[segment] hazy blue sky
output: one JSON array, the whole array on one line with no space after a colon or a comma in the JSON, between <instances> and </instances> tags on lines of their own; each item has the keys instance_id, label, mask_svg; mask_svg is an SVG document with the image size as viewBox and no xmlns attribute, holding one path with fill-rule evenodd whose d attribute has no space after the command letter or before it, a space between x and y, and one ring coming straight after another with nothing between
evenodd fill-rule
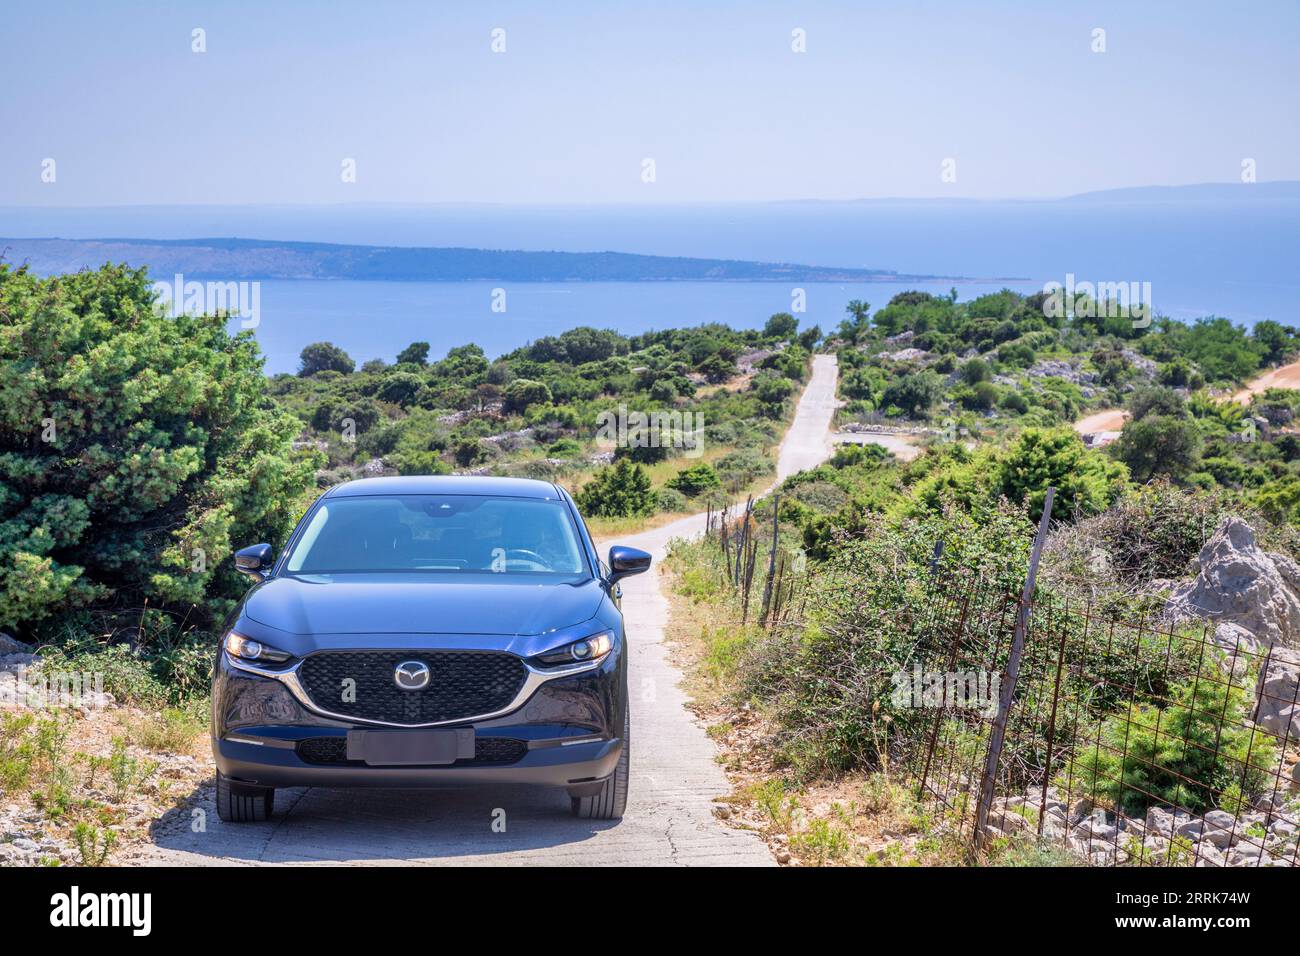
<instances>
[{"instance_id":1,"label":"hazy blue sky","mask_svg":"<svg viewBox=\"0 0 1300 956\"><path fill-rule=\"evenodd\" d=\"M0 204L224 203L385 201L595 202L919 196L1044 197L1119 186L1237 180L1243 157L1256 159L1259 180L1300 179L1300 3L1284 2L806 2L298 3L80 3L7 1L0 36ZM191 30L206 29L207 53L191 53ZM491 30L505 29L506 53L491 52ZM357 182L341 182L343 159L356 159ZM956 183L940 181L943 159L956 160ZM793 53L791 31L805 29L807 53ZM1092 53L1093 29L1105 29L1106 53ZM56 182L41 182L42 161L56 160ZM656 183L642 182L643 159L655 160Z\"/></svg>"}]
</instances>

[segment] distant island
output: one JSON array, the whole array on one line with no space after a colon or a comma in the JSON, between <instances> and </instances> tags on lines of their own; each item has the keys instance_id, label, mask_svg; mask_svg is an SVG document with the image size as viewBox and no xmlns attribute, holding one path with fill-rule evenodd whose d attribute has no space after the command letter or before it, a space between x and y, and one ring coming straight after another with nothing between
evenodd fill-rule
<instances>
[{"instance_id":1,"label":"distant island","mask_svg":"<svg viewBox=\"0 0 1300 956\"><path fill-rule=\"evenodd\" d=\"M453 282L472 281L561 282L721 281L850 282L963 281L963 277L903 274L894 271L735 260L656 256L613 252L569 252L354 245L227 238L171 240L125 239L0 238L3 260L14 265L26 264L36 273L47 275L97 268L108 262L148 267L155 278L180 273L195 279L286 279Z\"/></svg>"}]
</instances>

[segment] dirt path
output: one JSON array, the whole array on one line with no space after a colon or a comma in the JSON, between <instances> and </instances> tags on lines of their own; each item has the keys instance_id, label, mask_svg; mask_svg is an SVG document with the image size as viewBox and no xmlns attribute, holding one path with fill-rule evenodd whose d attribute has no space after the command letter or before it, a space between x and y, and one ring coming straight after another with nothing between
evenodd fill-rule
<instances>
[{"instance_id":1,"label":"dirt path","mask_svg":"<svg viewBox=\"0 0 1300 956\"><path fill-rule=\"evenodd\" d=\"M1234 401L1244 405L1249 404L1253 396L1262 394L1267 388L1300 389L1300 360L1272 370L1251 381L1233 396Z\"/></svg>"},{"instance_id":2,"label":"dirt path","mask_svg":"<svg viewBox=\"0 0 1300 956\"><path fill-rule=\"evenodd\" d=\"M730 791L713 743L686 709L680 671L671 660L663 637L669 606L656 572L624 581L624 607L629 624L632 719L632 788L626 817L619 823L582 821L571 818L565 792L525 787L404 791L296 789L277 792L277 815L267 824L231 826L216 820L210 785L198 794L193 807L166 816L153 827L153 844L122 853L119 863L146 865L393 864L434 865L772 865L771 855L758 835L722 826L711 814L713 799ZM816 356L813 375L778 455L778 478L818 464L830 454L829 426L835 409L836 362L833 356ZM649 531L618 537L618 542L650 550L660 561L671 538L702 532L706 518L701 513ZM506 832L495 832L492 821L505 811Z\"/></svg>"},{"instance_id":3,"label":"dirt path","mask_svg":"<svg viewBox=\"0 0 1300 956\"><path fill-rule=\"evenodd\" d=\"M833 436L833 441L837 444L874 444L883 447L900 460L905 462L912 461L924 451L917 442L920 433L837 432Z\"/></svg>"},{"instance_id":4,"label":"dirt path","mask_svg":"<svg viewBox=\"0 0 1300 956\"><path fill-rule=\"evenodd\" d=\"M1122 430L1124 423L1129 416L1128 412L1122 409L1107 409L1089 415L1076 421L1073 426L1075 431L1080 434L1117 433Z\"/></svg>"},{"instance_id":5,"label":"dirt path","mask_svg":"<svg viewBox=\"0 0 1300 956\"><path fill-rule=\"evenodd\" d=\"M1233 395L1233 400L1247 406L1254 396L1262 393L1269 388L1300 389L1300 360L1269 371L1253 380ZM1112 408L1093 413L1075 422L1073 426L1078 434L1097 434L1101 436L1097 444L1105 444L1117 437L1129 415L1124 409Z\"/></svg>"}]
</instances>

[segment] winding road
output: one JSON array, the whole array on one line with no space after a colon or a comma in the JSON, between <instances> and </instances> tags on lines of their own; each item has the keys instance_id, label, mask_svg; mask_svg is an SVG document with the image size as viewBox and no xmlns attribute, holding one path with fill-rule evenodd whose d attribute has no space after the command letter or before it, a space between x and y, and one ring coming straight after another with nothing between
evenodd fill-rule
<instances>
[{"instance_id":1,"label":"winding road","mask_svg":"<svg viewBox=\"0 0 1300 956\"><path fill-rule=\"evenodd\" d=\"M1300 360L1267 371L1250 381L1232 396L1232 400L1243 405L1249 405L1255 396L1262 394L1269 388L1300 389ZM1075 422L1073 428L1081 435L1091 434L1096 436L1095 444L1103 445L1118 438L1124 424L1130 416L1126 409L1112 408L1095 412Z\"/></svg>"},{"instance_id":2,"label":"winding road","mask_svg":"<svg viewBox=\"0 0 1300 956\"><path fill-rule=\"evenodd\" d=\"M624 581L623 606L628 619L632 713L631 790L626 816L619 822L580 821L570 816L568 795L562 791L523 787L394 791L302 788L278 791L276 816L266 824L223 825L215 816L211 786L205 788L197 805L206 809L199 828L191 809L175 811L153 825L151 844L123 853L118 862L130 865L412 864L417 865L774 865L769 852L757 834L725 827L711 815L713 799L730 791L713 743L687 709L679 671L664 640L669 607L656 572ZM830 427L836 405L836 360L820 354L778 455L778 479L819 464L831 454ZM650 551L660 562L671 539L703 532L706 515L698 514L617 541Z\"/></svg>"}]
</instances>

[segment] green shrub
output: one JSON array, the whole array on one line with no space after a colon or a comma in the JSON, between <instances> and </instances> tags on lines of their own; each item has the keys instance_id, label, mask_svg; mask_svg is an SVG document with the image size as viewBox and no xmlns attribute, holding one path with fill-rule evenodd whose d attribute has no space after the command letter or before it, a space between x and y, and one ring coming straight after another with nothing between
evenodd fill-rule
<instances>
[{"instance_id":1,"label":"green shrub","mask_svg":"<svg viewBox=\"0 0 1300 956\"><path fill-rule=\"evenodd\" d=\"M881 463L889 459L891 455L887 449L880 445L869 443L861 444L842 444L837 446L829 462L832 467L838 469L853 467L870 467Z\"/></svg>"},{"instance_id":2,"label":"green shrub","mask_svg":"<svg viewBox=\"0 0 1300 956\"><path fill-rule=\"evenodd\" d=\"M571 438L561 438L550 445L547 449L547 454L554 458L578 458L582 453L583 449L579 442Z\"/></svg>"},{"instance_id":3,"label":"green shrub","mask_svg":"<svg viewBox=\"0 0 1300 956\"><path fill-rule=\"evenodd\" d=\"M630 517L650 515L654 512L657 500L649 477L641 466L624 459L609 467L601 469L576 497L579 506L588 516L613 517Z\"/></svg>"},{"instance_id":4,"label":"green shrub","mask_svg":"<svg viewBox=\"0 0 1300 956\"><path fill-rule=\"evenodd\" d=\"M524 412L532 405L552 403L553 398L551 389L543 382L520 378L511 382L506 388L504 395L504 409L509 412Z\"/></svg>"},{"instance_id":5,"label":"green shrub","mask_svg":"<svg viewBox=\"0 0 1300 956\"><path fill-rule=\"evenodd\" d=\"M1105 455L1087 449L1078 435L1071 428L1056 429L1026 429L1017 440L999 454L995 478L997 491L1015 503L1028 502L1033 519L1040 515L1047 487L1053 485L1056 489L1052 512L1055 519L1063 520L1100 512L1116 499L1123 488L1127 477L1125 468L1109 460Z\"/></svg>"},{"instance_id":6,"label":"green shrub","mask_svg":"<svg viewBox=\"0 0 1300 956\"><path fill-rule=\"evenodd\" d=\"M156 761L138 758L129 752L127 741L122 737L114 737L110 754L107 764L109 779L112 785L112 800L120 804L128 799L157 772L159 765Z\"/></svg>"},{"instance_id":7,"label":"green shrub","mask_svg":"<svg viewBox=\"0 0 1300 956\"><path fill-rule=\"evenodd\" d=\"M51 643L40 648L40 669L47 673L95 674L102 677L103 689L118 701L152 707L180 703L206 694L210 682L217 641L210 632L182 629L164 615L153 613L143 616L140 626L130 632L136 647L123 641L99 637L69 626Z\"/></svg>"},{"instance_id":8,"label":"green shrub","mask_svg":"<svg viewBox=\"0 0 1300 956\"><path fill-rule=\"evenodd\" d=\"M690 508L690 503L687 497L680 491L670 488L666 488L658 490L656 501L657 511L663 513L683 512Z\"/></svg>"},{"instance_id":9,"label":"green shrub","mask_svg":"<svg viewBox=\"0 0 1300 956\"><path fill-rule=\"evenodd\" d=\"M679 473L667 482L667 487L676 490L689 497L694 497L710 489L720 487L721 482L717 473L712 466L706 463L700 463L678 472Z\"/></svg>"},{"instance_id":10,"label":"green shrub","mask_svg":"<svg viewBox=\"0 0 1300 956\"><path fill-rule=\"evenodd\" d=\"M1200 813L1213 807L1234 784L1248 797L1260 791L1277 756L1271 735L1243 725L1249 714L1248 696L1242 687L1224 683L1217 673L1214 677L1172 686L1166 706L1134 701L1122 712L1106 717L1092 735L1080 735L1069 771L1075 791L1098 797L1130 814L1141 814L1150 805L1169 805Z\"/></svg>"},{"instance_id":11,"label":"green shrub","mask_svg":"<svg viewBox=\"0 0 1300 956\"><path fill-rule=\"evenodd\" d=\"M304 347L300 354L300 363L299 376L312 376L324 372L337 372L345 375L351 373L355 367L355 362L341 347L329 342L317 342Z\"/></svg>"},{"instance_id":12,"label":"green shrub","mask_svg":"<svg viewBox=\"0 0 1300 956\"><path fill-rule=\"evenodd\" d=\"M227 558L234 547L286 537L314 484L314 461L291 452L300 423L268 408L261 358L251 333L228 334L225 316L167 316L154 308L154 294L143 270L109 267L45 279L0 263L0 430L5 436L0 449L0 627L26 629L38 622L55 622L82 609L157 606L196 610L198 619L218 620L248 585Z\"/></svg>"},{"instance_id":13,"label":"green shrub","mask_svg":"<svg viewBox=\"0 0 1300 956\"><path fill-rule=\"evenodd\" d=\"M776 469L771 459L759 449L746 448L729 453L714 463L714 469L725 486L734 489L743 488L762 476L772 474Z\"/></svg>"},{"instance_id":14,"label":"green shrub","mask_svg":"<svg viewBox=\"0 0 1300 956\"><path fill-rule=\"evenodd\" d=\"M1196 423L1186 417L1149 413L1145 417L1126 422L1119 438L1112 447L1115 458L1127 466L1134 481L1143 483L1154 477L1167 477L1177 480L1183 478L1198 467L1200 457L1201 441Z\"/></svg>"}]
</instances>

